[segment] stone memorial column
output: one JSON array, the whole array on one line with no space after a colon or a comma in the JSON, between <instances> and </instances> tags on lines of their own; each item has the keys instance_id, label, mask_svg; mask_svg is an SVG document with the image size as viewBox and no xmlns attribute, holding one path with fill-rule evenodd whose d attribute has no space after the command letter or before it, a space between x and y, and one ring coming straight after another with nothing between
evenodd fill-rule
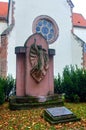
<instances>
[{"instance_id":1,"label":"stone memorial column","mask_svg":"<svg viewBox=\"0 0 86 130\"><path fill-rule=\"evenodd\" d=\"M25 48L23 47L17 47L15 48L16 58L16 96L25 96Z\"/></svg>"}]
</instances>

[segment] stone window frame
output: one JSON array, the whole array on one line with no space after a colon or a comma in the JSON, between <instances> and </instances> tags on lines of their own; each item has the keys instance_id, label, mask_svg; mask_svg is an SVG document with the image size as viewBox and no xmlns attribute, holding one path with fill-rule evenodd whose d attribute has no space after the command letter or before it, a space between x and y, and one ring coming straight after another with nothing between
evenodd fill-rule
<instances>
[{"instance_id":1,"label":"stone window frame","mask_svg":"<svg viewBox=\"0 0 86 130\"><path fill-rule=\"evenodd\" d=\"M35 33L36 33L36 27L38 23L40 20L44 20L44 19L50 22L51 23L52 23L55 33L54 31L54 35L55 34L53 39L48 42L49 41L46 41L50 44L51 44L56 41L59 35L59 29L57 24L55 20L49 16L45 15L41 15L37 17L36 17L33 22L32 27L32 32Z\"/></svg>"}]
</instances>

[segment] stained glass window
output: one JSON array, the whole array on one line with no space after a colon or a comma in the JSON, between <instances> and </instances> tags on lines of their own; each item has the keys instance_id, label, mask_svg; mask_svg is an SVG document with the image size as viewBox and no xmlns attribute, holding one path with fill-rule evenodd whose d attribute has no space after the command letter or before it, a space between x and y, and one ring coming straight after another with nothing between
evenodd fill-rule
<instances>
[{"instance_id":1,"label":"stained glass window","mask_svg":"<svg viewBox=\"0 0 86 130\"><path fill-rule=\"evenodd\" d=\"M45 19L41 20L40 20L37 25L36 27L36 31L37 33L41 33L45 38L48 42L49 41L53 39L54 37L54 33L55 35L53 24L49 21Z\"/></svg>"},{"instance_id":2,"label":"stained glass window","mask_svg":"<svg viewBox=\"0 0 86 130\"><path fill-rule=\"evenodd\" d=\"M51 18L47 16L42 16L38 17L34 20L33 25L34 30L33 28L34 32L33 30L34 34L35 32L41 34L42 34L42 36L46 39L48 43L52 43L57 39L58 35L58 27L55 21Z\"/></svg>"}]
</instances>

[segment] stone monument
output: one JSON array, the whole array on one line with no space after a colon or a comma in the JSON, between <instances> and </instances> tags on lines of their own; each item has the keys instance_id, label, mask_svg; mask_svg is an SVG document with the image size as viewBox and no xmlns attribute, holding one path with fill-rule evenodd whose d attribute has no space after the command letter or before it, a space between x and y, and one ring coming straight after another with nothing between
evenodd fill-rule
<instances>
[{"instance_id":1,"label":"stone monument","mask_svg":"<svg viewBox=\"0 0 86 130\"><path fill-rule=\"evenodd\" d=\"M57 105L61 103L61 104L63 103L61 97L61 95L55 95L54 92L54 65L53 67L54 62L53 59L54 61L55 50L49 48L49 44L54 43L58 37L59 31L58 27L56 23L52 18L48 16L42 15L43 16L38 16L33 22L32 28L33 34L30 36L28 38L24 44L24 46L19 46L15 48L16 60L16 97L11 100L10 101L10 106L12 109L17 108L17 109L24 108L24 104L26 108L27 107L28 107L36 105L36 102L39 106L42 105Z\"/></svg>"},{"instance_id":2,"label":"stone monument","mask_svg":"<svg viewBox=\"0 0 86 130\"><path fill-rule=\"evenodd\" d=\"M55 53L56 52L52 49L48 49L48 44L47 42L42 35L36 33L29 37L29 38L26 42L24 46L25 47L16 47L15 51L16 55L16 60L17 58L16 65L16 96L47 96L49 93L52 94L54 93L53 74L53 56Z\"/></svg>"}]
</instances>

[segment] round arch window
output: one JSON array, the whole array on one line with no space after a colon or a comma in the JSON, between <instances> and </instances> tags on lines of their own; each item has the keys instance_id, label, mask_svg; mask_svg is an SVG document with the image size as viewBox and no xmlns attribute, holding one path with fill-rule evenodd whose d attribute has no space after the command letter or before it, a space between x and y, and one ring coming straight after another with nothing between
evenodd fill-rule
<instances>
[{"instance_id":1,"label":"round arch window","mask_svg":"<svg viewBox=\"0 0 86 130\"><path fill-rule=\"evenodd\" d=\"M57 39L59 34L59 30L57 25L55 21L50 17L48 16L43 15L38 17L33 21L33 25L32 29L33 33L38 33L42 35L47 41L49 44L54 42L55 40L56 42L56 38Z\"/></svg>"}]
</instances>

